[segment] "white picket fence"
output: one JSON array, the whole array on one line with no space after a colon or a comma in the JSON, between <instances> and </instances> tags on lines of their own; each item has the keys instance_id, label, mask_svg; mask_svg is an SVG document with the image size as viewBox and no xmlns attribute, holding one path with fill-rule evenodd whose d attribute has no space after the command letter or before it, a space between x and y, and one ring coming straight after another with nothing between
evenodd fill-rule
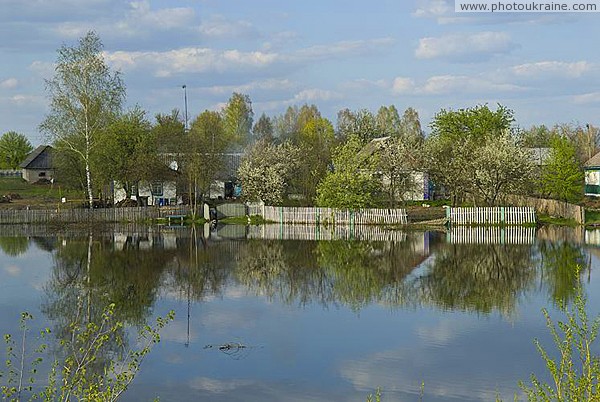
<instances>
[{"instance_id":1,"label":"white picket fence","mask_svg":"<svg viewBox=\"0 0 600 402\"><path fill-rule=\"evenodd\" d=\"M534 244L536 236L536 230L534 227L518 226L510 226L506 227L496 226L453 226L446 232L446 239L449 244L500 244L523 245Z\"/></svg>"},{"instance_id":2,"label":"white picket fence","mask_svg":"<svg viewBox=\"0 0 600 402\"><path fill-rule=\"evenodd\" d=\"M249 215L261 215L265 220L279 223L300 224L317 224L364 225L401 224L408 224L407 213L405 209L358 209L354 210L313 207L286 207L264 206L249 206Z\"/></svg>"},{"instance_id":3,"label":"white picket fence","mask_svg":"<svg viewBox=\"0 0 600 402\"><path fill-rule=\"evenodd\" d=\"M535 211L533 207L455 207L447 209L447 217L450 223L454 225L515 225L532 224L536 222Z\"/></svg>"}]
</instances>

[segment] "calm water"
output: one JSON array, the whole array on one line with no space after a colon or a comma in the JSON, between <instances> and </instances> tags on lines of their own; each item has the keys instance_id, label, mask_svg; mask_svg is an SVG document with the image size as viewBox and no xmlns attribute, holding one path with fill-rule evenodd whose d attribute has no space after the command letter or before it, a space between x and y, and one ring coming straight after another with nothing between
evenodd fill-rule
<instances>
[{"instance_id":1,"label":"calm water","mask_svg":"<svg viewBox=\"0 0 600 402\"><path fill-rule=\"evenodd\" d=\"M20 311L30 311L35 315L34 330L49 325L58 335L75 314L77 297L82 297L96 307L115 301L119 307L117 316L132 328L174 309L177 319L163 331L162 341L150 354L124 400L151 400L158 396L164 401L363 401L377 386L382 387L385 401L417 401L424 381L424 401L493 401L497 395L511 401L519 379L527 380L532 371L544 378L544 365L531 341L536 337L551 345L540 309L547 307L555 317L557 303L572 299L575 281L570 273L578 264L584 267L579 280L587 289L590 313L598 315L600 280L596 233L496 229L464 230L452 232L322 233L308 227L304 232L276 227L249 231L239 227L226 227L212 233L206 228L193 233L189 228L140 231L136 234L117 232L109 234L0 237L0 328L3 333L16 331ZM240 350L219 351L217 345L238 341L248 347ZM333 240L280 240L272 238L316 238ZM334 240L349 237L364 240Z\"/></svg>"}]
</instances>

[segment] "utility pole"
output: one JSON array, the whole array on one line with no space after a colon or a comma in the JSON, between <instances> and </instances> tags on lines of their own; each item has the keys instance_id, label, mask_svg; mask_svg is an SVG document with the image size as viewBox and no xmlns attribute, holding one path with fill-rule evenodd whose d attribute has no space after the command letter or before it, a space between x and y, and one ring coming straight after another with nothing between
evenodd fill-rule
<instances>
[{"instance_id":1,"label":"utility pole","mask_svg":"<svg viewBox=\"0 0 600 402\"><path fill-rule=\"evenodd\" d=\"M184 84L182 87L184 91L184 103L185 121L185 131L187 134L188 130L188 116L187 97L187 86Z\"/></svg>"}]
</instances>

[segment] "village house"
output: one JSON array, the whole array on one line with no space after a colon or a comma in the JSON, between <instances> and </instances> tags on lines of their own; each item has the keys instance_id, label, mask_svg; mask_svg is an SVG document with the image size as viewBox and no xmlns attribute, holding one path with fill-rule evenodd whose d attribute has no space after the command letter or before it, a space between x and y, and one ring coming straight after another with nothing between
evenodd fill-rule
<instances>
[{"instance_id":1,"label":"village house","mask_svg":"<svg viewBox=\"0 0 600 402\"><path fill-rule=\"evenodd\" d=\"M584 165L585 179L585 195L587 196L600 197L600 151L587 161L586 161Z\"/></svg>"},{"instance_id":2,"label":"village house","mask_svg":"<svg viewBox=\"0 0 600 402\"><path fill-rule=\"evenodd\" d=\"M50 181L54 179L55 171L52 161L53 148L48 145L40 145L28 155L24 161L19 165L22 170L22 178L31 183L47 180Z\"/></svg>"}]
</instances>

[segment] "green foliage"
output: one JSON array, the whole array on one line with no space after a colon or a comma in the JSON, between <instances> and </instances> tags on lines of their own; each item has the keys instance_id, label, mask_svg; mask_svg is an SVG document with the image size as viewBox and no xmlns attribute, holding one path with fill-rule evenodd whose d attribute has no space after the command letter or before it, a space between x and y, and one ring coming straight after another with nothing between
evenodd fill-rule
<instances>
[{"instance_id":1,"label":"green foliage","mask_svg":"<svg viewBox=\"0 0 600 402\"><path fill-rule=\"evenodd\" d=\"M58 51L54 78L45 81L50 101L49 113L39 128L53 140L59 160L64 157L69 159L70 163L77 168L77 173L82 171L90 205L92 204L93 190L92 180L96 172L92 172L91 162L100 144L99 135L114 119L120 113L125 96L125 89L119 73L113 73L105 63L103 57L103 46L97 34L91 31L80 39L77 46L63 45Z\"/></svg>"},{"instance_id":2,"label":"green foliage","mask_svg":"<svg viewBox=\"0 0 600 402\"><path fill-rule=\"evenodd\" d=\"M33 149L33 148L29 140L22 134L12 131L10 131L3 134L0 138L0 168L7 169L18 169L20 164Z\"/></svg>"},{"instance_id":3,"label":"green foliage","mask_svg":"<svg viewBox=\"0 0 600 402\"><path fill-rule=\"evenodd\" d=\"M578 160L575 147L566 137L560 136L555 136L551 142L552 148L551 153L546 165L542 168L542 176L541 183L543 191L554 198L567 202L578 202L583 197L584 181L584 173Z\"/></svg>"},{"instance_id":4,"label":"green foliage","mask_svg":"<svg viewBox=\"0 0 600 402\"><path fill-rule=\"evenodd\" d=\"M123 187L128 199L132 194L132 188L139 185L142 180L160 179L161 168L156 149L156 143L152 135L150 122L146 119L144 111L137 107L121 116L111 123L100 135L100 140L102 144L94 158L94 164L98 172L98 177L102 179L103 183L108 184L113 180Z\"/></svg>"},{"instance_id":5,"label":"green foliage","mask_svg":"<svg viewBox=\"0 0 600 402\"><path fill-rule=\"evenodd\" d=\"M375 395L369 394L367 397L366 402L381 402L381 394L382 396L381 389L379 388L377 388Z\"/></svg>"},{"instance_id":6,"label":"green foliage","mask_svg":"<svg viewBox=\"0 0 600 402\"><path fill-rule=\"evenodd\" d=\"M443 110L435 116L431 126L433 131L427 142L428 167L435 182L444 186L452 195L454 204L464 201L465 196L470 196L472 203L482 202L488 205L494 205L500 193L520 193L527 187L527 180L533 167L526 152L519 144L519 137L512 132L513 112L500 104L495 112L485 105L473 108L454 111Z\"/></svg>"},{"instance_id":7,"label":"green foliage","mask_svg":"<svg viewBox=\"0 0 600 402\"><path fill-rule=\"evenodd\" d=\"M125 342L122 331L123 323L114 319L115 305L111 304L105 309L99 322L85 322L81 315L76 316L69 326L69 336L61 341L61 345L66 354L64 361L54 362L48 375L48 383L40 393L32 393L38 376L38 367L42 362L47 346L44 342L37 348L29 362L27 354L27 335L29 331L27 322L34 318L28 313L22 313L20 328L21 338L18 345L10 334L5 335L6 349L6 372L1 372L2 385L0 389L4 398L13 401L22 401L24 392L28 392L30 401L38 399L49 402L58 400L67 401L73 400L94 401L116 401L125 392L138 372L145 357L151 350L152 346L160 341L160 330L174 319L174 311L169 312L165 317L158 317L153 326L145 325L139 332L136 349L127 349L116 355L100 370L96 370L94 366L108 345L112 343L124 348ZM50 329L44 329L39 336L43 341L50 332Z\"/></svg>"},{"instance_id":8,"label":"green foliage","mask_svg":"<svg viewBox=\"0 0 600 402\"><path fill-rule=\"evenodd\" d=\"M545 362L548 371L552 379L552 383L545 383L532 374L530 380L530 386L521 381L520 386L529 401L600 401L600 360L592 351L592 346L597 337L600 324L600 316L590 321L586 311L587 300L581 287L577 287L573 305L569 308L563 304L561 309L565 316L565 321L554 322L545 308L543 312L547 325L558 353L556 358L536 339L535 344L538 351ZM578 271L574 274L578 275Z\"/></svg>"},{"instance_id":9,"label":"green foliage","mask_svg":"<svg viewBox=\"0 0 600 402\"><path fill-rule=\"evenodd\" d=\"M248 143L252 129L253 117L252 103L248 95L237 93L234 92L223 110L223 122L224 132L227 137L230 144L234 144L242 146Z\"/></svg>"},{"instance_id":10,"label":"green foliage","mask_svg":"<svg viewBox=\"0 0 600 402\"><path fill-rule=\"evenodd\" d=\"M242 195L249 201L261 201L268 205L280 205L286 196L290 183L299 163L300 153L297 147L288 142L279 145L275 145L264 140L259 140L247 150L241 162L238 172L238 176L242 183Z\"/></svg>"},{"instance_id":11,"label":"green foliage","mask_svg":"<svg viewBox=\"0 0 600 402\"><path fill-rule=\"evenodd\" d=\"M274 139L274 127L272 122L270 118L264 113L263 113L255 124L252 130L253 136L255 140L264 140L271 143Z\"/></svg>"},{"instance_id":12,"label":"green foliage","mask_svg":"<svg viewBox=\"0 0 600 402\"><path fill-rule=\"evenodd\" d=\"M352 136L346 143L341 145L335 150L333 159L334 171L327 174L317 187L317 192L316 203L318 206L338 208L366 208L374 206L379 185L370 175L371 171L369 166L361 166L361 160L355 156L362 148L362 141L357 137Z\"/></svg>"}]
</instances>

